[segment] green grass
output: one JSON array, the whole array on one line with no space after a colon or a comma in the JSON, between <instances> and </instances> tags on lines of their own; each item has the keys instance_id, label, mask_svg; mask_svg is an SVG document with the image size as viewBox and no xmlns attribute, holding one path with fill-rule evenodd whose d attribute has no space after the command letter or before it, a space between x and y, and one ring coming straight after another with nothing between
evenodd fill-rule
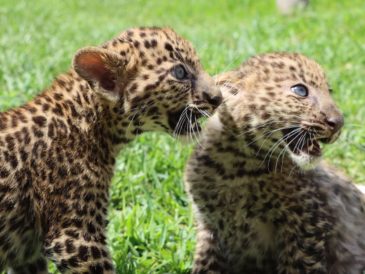
<instances>
[{"instance_id":1,"label":"green grass","mask_svg":"<svg viewBox=\"0 0 365 274\"><path fill-rule=\"evenodd\" d=\"M346 126L340 141L326 148L325 158L343 169L358 183L365 183L365 77L365 4L363 0L341 1L325 0L313 1L307 10L288 17L279 16L273 1L244 0L218 1L100 1L96 0L80 1L24 1L0 0L0 106L2 110L25 102L48 85L56 75L68 69L73 55L78 48L103 42L128 27L146 25L169 25L194 43L207 71L213 74L234 68L249 56L262 52L287 50L301 52L315 59L325 67L335 92L335 98L346 117ZM146 134L131 144L120 154L111 191L112 200L110 210L109 241L119 273L187 273L191 265L194 242L193 220L186 196L183 191L182 172L191 147L182 145L163 134Z\"/></svg>"}]
</instances>

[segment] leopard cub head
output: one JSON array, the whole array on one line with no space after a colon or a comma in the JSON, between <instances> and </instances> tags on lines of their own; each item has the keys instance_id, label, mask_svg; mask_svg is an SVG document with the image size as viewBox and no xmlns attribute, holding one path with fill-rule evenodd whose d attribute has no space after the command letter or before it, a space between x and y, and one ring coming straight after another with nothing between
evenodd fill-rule
<instances>
[{"instance_id":1,"label":"leopard cub head","mask_svg":"<svg viewBox=\"0 0 365 274\"><path fill-rule=\"evenodd\" d=\"M114 39L106 43L101 47L89 47L79 50L74 58L74 69L80 76L88 82L94 91L121 113L128 113L131 118L131 123L137 134L147 131L162 131L183 136L199 130L198 117L212 113L222 100L220 91L215 85L213 80L203 69L195 50L190 43L178 35L170 28L136 28L124 32Z\"/></svg>"},{"instance_id":2,"label":"leopard cub head","mask_svg":"<svg viewBox=\"0 0 365 274\"><path fill-rule=\"evenodd\" d=\"M224 89L223 93L227 93L227 104L230 104L232 115L236 125L241 131L246 140L250 140L250 146L255 148L255 153L265 155L266 160L271 159L277 161L288 156L298 165L302 167L312 166L321 156L321 143L332 143L337 139L344 123L343 116L331 97L331 89L328 84L324 71L316 62L300 54L292 53L274 53L261 55L251 58L238 69L218 76L217 80Z\"/></svg>"}]
</instances>

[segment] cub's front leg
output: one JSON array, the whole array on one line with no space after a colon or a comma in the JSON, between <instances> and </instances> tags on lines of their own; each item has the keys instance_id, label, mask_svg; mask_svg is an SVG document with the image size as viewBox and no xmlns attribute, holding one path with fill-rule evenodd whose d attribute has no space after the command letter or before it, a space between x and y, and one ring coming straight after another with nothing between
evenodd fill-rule
<instances>
[{"instance_id":1,"label":"cub's front leg","mask_svg":"<svg viewBox=\"0 0 365 274\"><path fill-rule=\"evenodd\" d=\"M218 240L214 231L200 224L198 227L197 236L197 241L194 259L193 271L191 272L194 274L228 274L227 268L226 261L218 245Z\"/></svg>"},{"instance_id":2,"label":"cub's front leg","mask_svg":"<svg viewBox=\"0 0 365 274\"><path fill-rule=\"evenodd\" d=\"M73 228L66 229L62 229L57 237L51 240L46 246L46 252L50 259L56 264L59 271L64 274L84 273L97 274L114 274L115 272L112 259L108 250L105 240L106 238L104 232L96 231L91 233L87 230L77 230Z\"/></svg>"},{"instance_id":3,"label":"cub's front leg","mask_svg":"<svg viewBox=\"0 0 365 274\"><path fill-rule=\"evenodd\" d=\"M94 191L93 192L85 192L80 194L81 197L91 197L86 199L73 200L67 204L60 202L54 206L55 210L48 213L49 219L49 228L46 234L44 245L45 255L56 264L59 271L63 274L85 273L92 274L115 274L114 265L107 246L106 239L106 217L108 201L106 193ZM92 187L87 190L91 191Z\"/></svg>"}]
</instances>

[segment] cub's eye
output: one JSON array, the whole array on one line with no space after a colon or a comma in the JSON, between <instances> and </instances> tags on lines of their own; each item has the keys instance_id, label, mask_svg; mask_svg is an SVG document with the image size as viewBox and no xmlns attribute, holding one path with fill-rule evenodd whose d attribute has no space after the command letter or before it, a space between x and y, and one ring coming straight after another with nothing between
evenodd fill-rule
<instances>
[{"instance_id":1,"label":"cub's eye","mask_svg":"<svg viewBox=\"0 0 365 274\"><path fill-rule=\"evenodd\" d=\"M303 97L307 97L308 95L308 91L307 87L301 84L296 84L298 85L295 85L291 87L291 91L298 95L299 96Z\"/></svg>"},{"instance_id":2,"label":"cub's eye","mask_svg":"<svg viewBox=\"0 0 365 274\"><path fill-rule=\"evenodd\" d=\"M188 75L188 74L184 66L180 64L181 65L176 65L172 70L172 74L176 79L181 80L187 79Z\"/></svg>"}]
</instances>

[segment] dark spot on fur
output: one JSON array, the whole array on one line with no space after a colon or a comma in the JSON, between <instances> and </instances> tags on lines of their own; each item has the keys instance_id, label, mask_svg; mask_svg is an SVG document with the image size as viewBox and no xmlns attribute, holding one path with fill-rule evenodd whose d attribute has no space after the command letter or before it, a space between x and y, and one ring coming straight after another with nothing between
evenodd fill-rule
<instances>
[{"instance_id":1,"label":"dark spot on fur","mask_svg":"<svg viewBox=\"0 0 365 274\"><path fill-rule=\"evenodd\" d=\"M149 49L151 46L150 42L147 40L145 40L144 43L145 48Z\"/></svg>"},{"instance_id":2,"label":"dark spot on fur","mask_svg":"<svg viewBox=\"0 0 365 274\"><path fill-rule=\"evenodd\" d=\"M173 51L173 46L172 48L171 44L167 43L165 43L165 49L169 51Z\"/></svg>"},{"instance_id":3,"label":"dark spot on fur","mask_svg":"<svg viewBox=\"0 0 365 274\"><path fill-rule=\"evenodd\" d=\"M152 48L155 48L157 45L157 40L153 39L152 39L150 44Z\"/></svg>"},{"instance_id":4,"label":"dark spot on fur","mask_svg":"<svg viewBox=\"0 0 365 274\"><path fill-rule=\"evenodd\" d=\"M33 116L33 121L40 127L44 127L46 123L47 119L43 116L35 116L34 118Z\"/></svg>"}]
</instances>

